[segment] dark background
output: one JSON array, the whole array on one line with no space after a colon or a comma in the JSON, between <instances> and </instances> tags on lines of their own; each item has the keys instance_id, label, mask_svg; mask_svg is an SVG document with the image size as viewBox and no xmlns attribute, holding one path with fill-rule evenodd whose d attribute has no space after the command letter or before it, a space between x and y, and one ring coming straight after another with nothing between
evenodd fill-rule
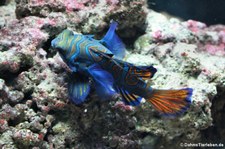
<instances>
[{"instance_id":1,"label":"dark background","mask_svg":"<svg viewBox=\"0 0 225 149\"><path fill-rule=\"evenodd\" d=\"M158 12L167 12L167 13L184 19L185 20L191 19L200 21L206 23L207 25L218 24L225 24L225 0L148 0L148 4L149 8L154 10Z\"/></svg>"}]
</instances>

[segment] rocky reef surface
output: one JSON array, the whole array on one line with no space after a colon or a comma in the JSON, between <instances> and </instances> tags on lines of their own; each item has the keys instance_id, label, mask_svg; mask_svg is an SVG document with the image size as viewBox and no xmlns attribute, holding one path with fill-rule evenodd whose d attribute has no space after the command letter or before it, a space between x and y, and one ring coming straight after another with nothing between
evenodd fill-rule
<instances>
[{"instance_id":1,"label":"rocky reef surface","mask_svg":"<svg viewBox=\"0 0 225 149\"><path fill-rule=\"evenodd\" d=\"M225 26L221 25L208 26L203 23L192 20L182 22L175 18L168 18L147 8L146 2L142 0L104 0L100 1L90 0L68 0L64 1L58 0L32 0L28 1L22 0L11 1L7 0L0 3L0 103L0 148L41 148L114 148L118 149L129 148L141 148L145 149L158 148L181 148L180 143L196 143L200 142L217 143L225 143L225 126L223 122L225 118ZM71 72L54 50L50 48L50 41L66 27L84 34L96 34L97 39L103 35L112 19L116 20L119 24L118 33L127 44L128 50L125 60L140 65L147 65L154 64L158 71L152 81L153 87L166 89L190 87L194 89L193 100L190 110L180 117L172 119L160 117L157 112L153 110L151 106L144 102L140 107L130 108L125 107L118 101L99 101L93 89L88 101L81 106L76 106L68 101L67 92L67 82L70 81L69 75Z\"/></svg>"}]
</instances>

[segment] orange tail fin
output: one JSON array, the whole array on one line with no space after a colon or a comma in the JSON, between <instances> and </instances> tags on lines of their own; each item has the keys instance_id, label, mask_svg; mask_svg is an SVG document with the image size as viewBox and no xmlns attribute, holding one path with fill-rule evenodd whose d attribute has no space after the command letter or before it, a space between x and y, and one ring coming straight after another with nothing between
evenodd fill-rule
<instances>
[{"instance_id":1,"label":"orange tail fin","mask_svg":"<svg viewBox=\"0 0 225 149\"><path fill-rule=\"evenodd\" d=\"M191 98L193 90L194 89L188 88L184 88L186 89L176 90L153 90L153 92L149 98L146 100L149 102L153 105L155 109L161 113L162 115L169 116L176 116L183 113L184 112L190 107L191 102Z\"/></svg>"}]
</instances>

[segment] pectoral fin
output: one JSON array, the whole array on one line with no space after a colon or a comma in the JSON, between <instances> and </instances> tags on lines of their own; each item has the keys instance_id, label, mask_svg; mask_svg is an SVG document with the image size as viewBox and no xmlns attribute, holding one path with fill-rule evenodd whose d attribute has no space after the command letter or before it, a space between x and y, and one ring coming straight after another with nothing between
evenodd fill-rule
<instances>
[{"instance_id":1,"label":"pectoral fin","mask_svg":"<svg viewBox=\"0 0 225 149\"><path fill-rule=\"evenodd\" d=\"M90 85L89 78L78 73L74 73L71 77L71 79L68 85L68 89L69 97L72 102L76 104L80 104L84 102L86 99L90 91Z\"/></svg>"},{"instance_id":2,"label":"pectoral fin","mask_svg":"<svg viewBox=\"0 0 225 149\"><path fill-rule=\"evenodd\" d=\"M101 68L99 65L95 64L91 66L88 69L89 74L93 77L95 85L96 91L100 98L104 99L108 99L112 98L117 94L114 88L113 89L114 80L111 74L108 72L102 69Z\"/></svg>"}]
</instances>

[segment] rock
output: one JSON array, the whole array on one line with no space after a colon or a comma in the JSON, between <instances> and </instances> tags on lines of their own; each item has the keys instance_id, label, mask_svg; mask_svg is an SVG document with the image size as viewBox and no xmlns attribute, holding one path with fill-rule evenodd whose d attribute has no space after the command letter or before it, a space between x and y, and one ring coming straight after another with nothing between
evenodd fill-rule
<instances>
[{"instance_id":1,"label":"rock","mask_svg":"<svg viewBox=\"0 0 225 149\"><path fill-rule=\"evenodd\" d=\"M183 37L179 37L180 33L173 34L169 34L172 23L164 17L164 18L160 15L154 15L158 18L159 23L154 24L149 26L149 32L143 35L136 41L135 46L136 50L141 54L130 54L127 58L128 61L140 65L142 64L149 65L153 64L158 70L153 79L154 84L152 86L155 88L165 88L163 89L175 88L190 87L194 89L193 96L193 103L191 108L187 114L178 120L166 120L166 122L160 119L153 119L152 116L143 114L144 111L137 112L137 121L141 123L136 126L137 131L154 134L154 136L163 136L164 139L161 139L160 143L156 143L155 147L159 146L165 148L172 145L172 148L179 148L180 142L189 142L205 140L201 133L205 130L210 129L213 123L213 118L216 118L211 114L215 112L212 108L212 101L221 99L217 95L225 94L218 88L224 88L224 85L221 87L221 82L224 82L224 71L225 63L223 55L224 50L223 45L223 26L212 26L207 28L205 24L195 21L186 21L190 25L185 25L186 23L178 22L180 27L185 29L188 34L182 34ZM202 47L209 43L213 46L221 46L221 49L209 49ZM155 36L148 33L158 29L159 30L163 30L163 32L155 32ZM177 144L170 144L171 140L176 140ZM144 107L145 111L153 111ZM150 17L149 20L154 20L154 17ZM182 133L187 133L189 134L182 135ZM146 124L142 122L147 121ZM217 56L211 56L213 55L219 55ZM187 136L185 137L179 137L181 136Z\"/></svg>"},{"instance_id":2,"label":"rock","mask_svg":"<svg viewBox=\"0 0 225 149\"><path fill-rule=\"evenodd\" d=\"M3 0L1 1L0 2L0 29L4 27L5 26L7 26L10 22L16 18L15 10L16 8L14 0Z\"/></svg>"},{"instance_id":3,"label":"rock","mask_svg":"<svg viewBox=\"0 0 225 149\"><path fill-rule=\"evenodd\" d=\"M96 1L86 0L82 1L72 0L61 1L63 0L52 1L48 1L44 0L40 1L36 0L28 1L21 0L23 1L16 0L17 6L16 11L17 17L21 18L27 16L34 15L32 16L48 17L53 15L56 16L60 16L63 14L65 17L67 26L78 32L86 33L88 34L93 33L97 33L101 31L107 27L109 23L109 21L113 19L119 22L120 24L119 28L124 31L123 35L128 37L131 36L135 36L136 28L140 28L142 24L144 24L147 13L146 8L146 2L143 0L134 1L134 0L125 1L119 0L114 1L106 0ZM129 34L125 35L127 27L129 30L133 29L133 32L129 32ZM134 15L129 15L132 13ZM128 20L133 20L132 22Z\"/></svg>"}]
</instances>

